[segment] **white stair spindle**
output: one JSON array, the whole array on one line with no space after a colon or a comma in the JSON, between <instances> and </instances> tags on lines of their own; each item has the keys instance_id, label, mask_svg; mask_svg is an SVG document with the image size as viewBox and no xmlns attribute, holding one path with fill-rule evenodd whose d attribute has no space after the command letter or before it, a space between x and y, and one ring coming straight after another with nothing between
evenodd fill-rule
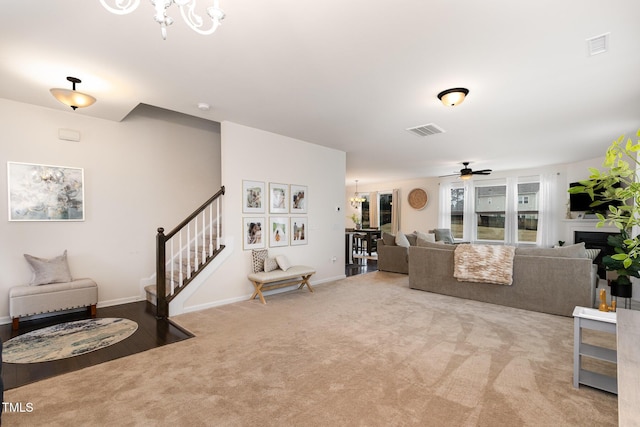
<instances>
[{"instance_id":1,"label":"white stair spindle","mask_svg":"<svg viewBox=\"0 0 640 427\"><path fill-rule=\"evenodd\" d=\"M207 250L206 241L206 225L205 221L206 219L206 208L202 213L202 263L206 262L207 257L207 253L206 248Z\"/></svg>"},{"instance_id":2,"label":"white stair spindle","mask_svg":"<svg viewBox=\"0 0 640 427\"><path fill-rule=\"evenodd\" d=\"M209 208L209 256L213 256L213 207L210 203Z\"/></svg>"},{"instance_id":3,"label":"white stair spindle","mask_svg":"<svg viewBox=\"0 0 640 427\"><path fill-rule=\"evenodd\" d=\"M216 250L220 250L220 242L221 238L220 231L220 201L219 197L216 201Z\"/></svg>"},{"instance_id":4,"label":"white stair spindle","mask_svg":"<svg viewBox=\"0 0 640 427\"><path fill-rule=\"evenodd\" d=\"M181 287L184 279L183 272L183 251L184 249L182 243L182 230L180 230L179 233L179 277L178 286Z\"/></svg>"},{"instance_id":5,"label":"white stair spindle","mask_svg":"<svg viewBox=\"0 0 640 427\"><path fill-rule=\"evenodd\" d=\"M191 242L190 223L188 223L187 226L187 240L186 244L187 250L187 280L191 278Z\"/></svg>"},{"instance_id":6,"label":"white stair spindle","mask_svg":"<svg viewBox=\"0 0 640 427\"><path fill-rule=\"evenodd\" d=\"M198 269L199 264L198 257L199 259L198 242L198 224L197 217L193 219L194 225L194 230L195 228L193 241L194 261L194 266L193 270L195 273Z\"/></svg>"},{"instance_id":7,"label":"white stair spindle","mask_svg":"<svg viewBox=\"0 0 640 427\"><path fill-rule=\"evenodd\" d=\"M174 291L174 266L175 262L174 257L174 240L175 239L171 238L170 247L170 294L173 295Z\"/></svg>"}]
</instances>

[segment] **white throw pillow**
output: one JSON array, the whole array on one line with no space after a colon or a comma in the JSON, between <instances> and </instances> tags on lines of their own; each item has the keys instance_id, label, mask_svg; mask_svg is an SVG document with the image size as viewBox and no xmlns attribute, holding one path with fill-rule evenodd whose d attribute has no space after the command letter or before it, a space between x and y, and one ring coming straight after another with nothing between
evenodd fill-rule
<instances>
[{"instance_id":1,"label":"white throw pillow","mask_svg":"<svg viewBox=\"0 0 640 427\"><path fill-rule=\"evenodd\" d=\"M291 265L288 260L284 255L277 255L276 258L277 263L280 268L284 271L288 270L291 266Z\"/></svg>"},{"instance_id":2,"label":"white throw pillow","mask_svg":"<svg viewBox=\"0 0 640 427\"><path fill-rule=\"evenodd\" d=\"M415 231L414 233L416 233L418 239L421 239L422 241L434 243L436 242L434 233L427 233L419 231Z\"/></svg>"},{"instance_id":3,"label":"white throw pillow","mask_svg":"<svg viewBox=\"0 0 640 427\"><path fill-rule=\"evenodd\" d=\"M264 270L265 272L269 272L277 269L278 268L278 264L276 258L268 257L264 260Z\"/></svg>"},{"instance_id":4,"label":"white throw pillow","mask_svg":"<svg viewBox=\"0 0 640 427\"><path fill-rule=\"evenodd\" d=\"M67 261L67 253L66 249L62 255L49 259L38 258L28 254L24 254L24 256L32 270L33 275L30 285L41 285L53 283L58 283L71 282L72 280Z\"/></svg>"},{"instance_id":5,"label":"white throw pillow","mask_svg":"<svg viewBox=\"0 0 640 427\"><path fill-rule=\"evenodd\" d=\"M398 232L395 238L395 242L397 246L399 246L407 248L411 245L405 234L401 232Z\"/></svg>"}]
</instances>

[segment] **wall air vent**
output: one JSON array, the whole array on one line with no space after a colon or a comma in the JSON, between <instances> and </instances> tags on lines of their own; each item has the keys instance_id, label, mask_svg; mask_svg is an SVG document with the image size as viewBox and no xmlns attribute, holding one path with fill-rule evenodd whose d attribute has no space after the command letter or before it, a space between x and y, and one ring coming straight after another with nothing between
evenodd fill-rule
<instances>
[{"instance_id":1,"label":"wall air vent","mask_svg":"<svg viewBox=\"0 0 640 427\"><path fill-rule=\"evenodd\" d=\"M407 128L406 130L416 135L421 137L428 136L436 134L444 133L446 131L435 124L431 123L429 124L422 125L415 127L411 128Z\"/></svg>"},{"instance_id":2,"label":"wall air vent","mask_svg":"<svg viewBox=\"0 0 640 427\"><path fill-rule=\"evenodd\" d=\"M593 56L598 54L607 52L609 48L609 39L610 33L606 33L604 34L590 38L586 40L587 44L588 54L589 56Z\"/></svg>"}]
</instances>

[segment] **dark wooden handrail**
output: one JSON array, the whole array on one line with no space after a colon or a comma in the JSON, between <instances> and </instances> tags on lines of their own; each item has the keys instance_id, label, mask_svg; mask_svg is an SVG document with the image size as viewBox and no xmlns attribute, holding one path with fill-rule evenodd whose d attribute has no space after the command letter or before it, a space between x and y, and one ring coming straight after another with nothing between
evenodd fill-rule
<instances>
[{"instance_id":1,"label":"dark wooden handrail","mask_svg":"<svg viewBox=\"0 0 640 427\"><path fill-rule=\"evenodd\" d=\"M221 196L225 194L225 186L222 186L220 190L209 199L205 202L191 214L177 226L175 228L165 235L167 241L176 234L183 228L193 219L199 214L216 199Z\"/></svg>"},{"instance_id":2,"label":"dark wooden handrail","mask_svg":"<svg viewBox=\"0 0 640 427\"><path fill-rule=\"evenodd\" d=\"M225 188L223 185L220 190L199 207L176 227L168 233L164 235L164 228L160 227L157 229L156 244L157 249L156 254L156 291L157 317L162 318L168 317L169 313L169 301L166 295L166 242L179 232L216 200L216 199L225 194Z\"/></svg>"}]
</instances>

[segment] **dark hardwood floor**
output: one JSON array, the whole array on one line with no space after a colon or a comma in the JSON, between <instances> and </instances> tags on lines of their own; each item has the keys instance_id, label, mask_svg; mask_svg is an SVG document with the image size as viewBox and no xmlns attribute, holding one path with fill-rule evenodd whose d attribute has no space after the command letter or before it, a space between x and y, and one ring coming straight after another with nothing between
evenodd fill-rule
<instances>
[{"instance_id":1,"label":"dark hardwood floor","mask_svg":"<svg viewBox=\"0 0 640 427\"><path fill-rule=\"evenodd\" d=\"M193 336L169 321L155 319L155 307L144 301L110 307L98 308L96 317L103 318L126 318L138 323L138 328L134 334L126 339L108 347L79 356L54 361L28 364L2 363L2 375L5 389L10 389L51 377L80 369L168 344L175 343ZM91 318L87 309L31 320L21 320L19 331L13 331L10 324L0 326L0 338L5 342L15 336L60 323Z\"/></svg>"},{"instance_id":2,"label":"dark hardwood floor","mask_svg":"<svg viewBox=\"0 0 640 427\"><path fill-rule=\"evenodd\" d=\"M363 260L367 262L365 262L361 259L356 259L360 263L349 264L345 266L345 274L347 277L359 274L362 274L370 272L377 271L377 260L369 259Z\"/></svg>"}]
</instances>

